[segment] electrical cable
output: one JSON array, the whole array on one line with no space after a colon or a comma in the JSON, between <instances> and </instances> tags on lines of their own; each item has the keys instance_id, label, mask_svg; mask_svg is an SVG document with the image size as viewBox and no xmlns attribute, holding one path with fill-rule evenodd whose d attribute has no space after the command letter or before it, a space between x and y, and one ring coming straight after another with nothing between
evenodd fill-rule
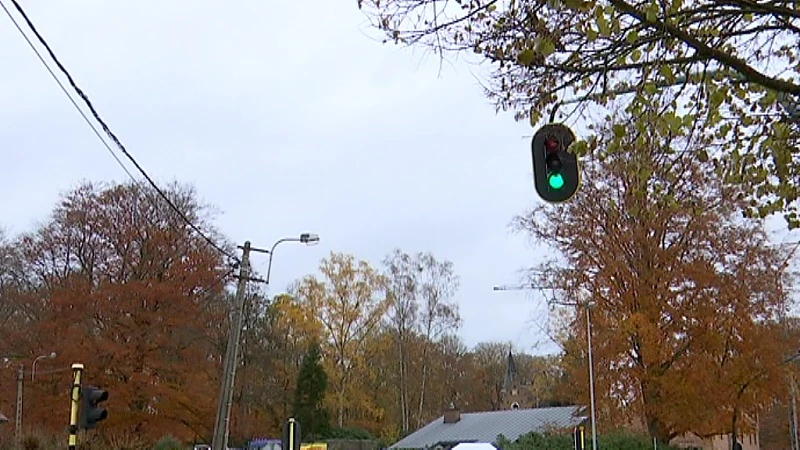
<instances>
[{"instance_id":1,"label":"electrical cable","mask_svg":"<svg viewBox=\"0 0 800 450\"><path fill-rule=\"evenodd\" d=\"M164 200L173 211L191 228L213 248L233 261L239 262L238 258L222 248L199 229L169 198L157 185L129 152L100 116L87 96L77 85L71 75L59 60L16 0L10 0L39 41L47 51L60 70L67 78L72 88L81 98L87 106L108 137L112 140L124 155L130 160L151 186ZM2 1L0 0L1 7L56 82L100 140L117 162L134 182L142 188L141 184L133 176L114 152L71 95L61 81L47 63L41 54L22 29L19 24Z\"/></svg>"}]
</instances>

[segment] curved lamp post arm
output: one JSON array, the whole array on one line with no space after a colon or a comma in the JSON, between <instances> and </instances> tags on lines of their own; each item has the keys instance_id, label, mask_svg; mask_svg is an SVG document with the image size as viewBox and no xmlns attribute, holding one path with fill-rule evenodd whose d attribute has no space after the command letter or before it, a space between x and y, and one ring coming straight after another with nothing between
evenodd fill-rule
<instances>
[{"instance_id":1,"label":"curved lamp post arm","mask_svg":"<svg viewBox=\"0 0 800 450\"><path fill-rule=\"evenodd\" d=\"M265 281L265 284L269 285L270 279L272 262L275 249L278 245L284 242L300 242L309 245L313 245L319 242L319 236L315 234L311 233L304 233L297 237L289 237L280 239L274 243L269 251L264 251L265 253L269 253L268 269Z\"/></svg>"},{"instance_id":2,"label":"curved lamp post arm","mask_svg":"<svg viewBox=\"0 0 800 450\"><path fill-rule=\"evenodd\" d=\"M32 364L31 377L31 381L34 381L35 379L36 363L41 359L53 359L57 356L56 352L51 352L50 354L44 355L39 356L35 358Z\"/></svg>"}]
</instances>

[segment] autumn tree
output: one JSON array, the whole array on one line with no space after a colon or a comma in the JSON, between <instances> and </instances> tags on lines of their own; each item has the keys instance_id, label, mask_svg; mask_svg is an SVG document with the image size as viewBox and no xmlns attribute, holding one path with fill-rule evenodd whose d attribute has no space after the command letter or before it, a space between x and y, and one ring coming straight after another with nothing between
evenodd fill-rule
<instances>
[{"instance_id":1,"label":"autumn tree","mask_svg":"<svg viewBox=\"0 0 800 450\"><path fill-rule=\"evenodd\" d=\"M618 100L621 107L650 99L658 90L670 85L676 100L670 110L678 116L659 116L652 118L662 125L674 120L693 122L703 118L708 123L692 131L712 140L716 150L710 158L728 163L753 202L740 205L750 213L763 216L783 209L791 227L800 225L795 213L800 185L798 174L798 146L800 135L800 7L796 1L779 0L765 2L709 0L678 0L665 3L653 0L454 0L359 0L359 6L389 41L432 48L443 57L447 53L470 52L475 58L491 63L493 69L485 91L501 110L514 110L517 118L529 118L533 125L567 100L574 102L568 116L595 107L606 107ZM611 146L621 145L626 136L616 135L606 139Z\"/></svg>"},{"instance_id":2,"label":"autumn tree","mask_svg":"<svg viewBox=\"0 0 800 450\"><path fill-rule=\"evenodd\" d=\"M396 249L391 255L384 259L384 263L386 267L390 304L388 319L395 338L397 353L397 389L399 400L401 419L401 433L410 430L410 420L411 404L409 388L409 362L410 342L417 330L419 306L417 296L418 287L417 278L417 271L412 263L411 256Z\"/></svg>"},{"instance_id":3,"label":"autumn tree","mask_svg":"<svg viewBox=\"0 0 800 450\"><path fill-rule=\"evenodd\" d=\"M470 406L465 401L467 394L471 389L472 366L469 351L462 338L453 331L442 336L434 347L435 358L429 358L437 363L430 365L432 369L431 377L432 381L431 385L432 389L431 403L433 415L437 415L451 404L460 407ZM422 421L426 422L432 414L428 414Z\"/></svg>"},{"instance_id":4,"label":"autumn tree","mask_svg":"<svg viewBox=\"0 0 800 450\"><path fill-rule=\"evenodd\" d=\"M321 355L320 346L316 341L312 341L305 354L298 377L294 393L293 416L300 422L304 435L313 436L323 436L330 430L330 419L328 410L323 406L328 383L327 376L321 362Z\"/></svg>"},{"instance_id":5,"label":"autumn tree","mask_svg":"<svg viewBox=\"0 0 800 450\"><path fill-rule=\"evenodd\" d=\"M386 279L365 261L357 261L353 256L332 252L329 257L323 259L320 265L321 280L313 276L308 276L299 281L293 289L295 297L309 311L313 311L324 329L326 361L330 368L331 379L336 398L337 423L339 427L343 427L348 406L355 410L360 395L352 375L365 366L364 353L366 349L365 343L376 330L386 310L388 303L385 291Z\"/></svg>"},{"instance_id":6,"label":"autumn tree","mask_svg":"<svg viewBox=\"0 0 800 450\"><path fill-rule=\"evenodd\" d=\"M509 343L497 342L481 342L474 347L473 354L474 367L476 378L473 393L477 397L472 403L484 405L487 410L502 410L502 391L507 362L507 356L511 347Z\"/></svg>"},{"instance_id":7,"label":"autumn tree","mask_svg":"<svg viewBox=\"0 0 800 450\"><path fill-rule=\"evenodd\" d=\"M16 354L15 337L20 326L24 323L26 315L26 306L23 301L21 295L26 289L26 280L21 255L13 242L4 230L0 228L0 335L4 336L0 345L0 357L6 357Z\"/></svg>"},{"instance_id":8,"label":"autumn tree","mask_svg":"<svg viewBox=\"0 0 800 450\"><path fill-rule=\"evenodd\" d=\"M279 436L284 422L291 414L295 388L305 352L311 342L322 338L322 328L314 313L289 294L278 294L270 299L262 291L252 291L246 306L246 318L241 347L241 365L236 380L240 398L235 399L232 433L246 440L248 436L266 433Z\"/></svg>"},{"instance_id":9,"label":"autumn tree","mask_svg":"<svg viewBox=\"0 0 800 450\"><path fill-rule=\"evenodd\" d=\"M402 431L408 431L411 412L409 387L408 383L409 357L408 353L409 339L418 334L423 337L420 358L422 371L415 417L417 428L423 424L424 407L430 367L428 363L432 345L447 332L455 331L460 325L457 303L452 300L459 286L459 280L451 261L439 261L430 253L419 253L412 256L397 249L384 260L389 285L390 309L389 319L396 334L399 360L399 389L402 419Z\"/></svg>"},{"instance_id":10,"label":"autumn tree","mask_svg":"<svg viewBox=\"0 0 800 450\"><path fill-rule=\"evenodd\" d=\"M598 409L615 424L642 419L652 436L664 441L690 430L704 436L732 431L732 419L744 409L752 413L761 406L770 389L769 376L779 371L788 349L772 329L787 299L783 292L786 259L779 249L770 247L761 222L737 218L741 189L726 184L722 176L696 160L692 154L712 143L692 137L692 124L680 122L668 128L655 119L670 105L655 103L641 106L640 117L621 116L609 121L589 143L590 147L605 147L616 137L621 139L616 151L605 158L587 162L586 177L589 181L572 201L560 207L539 206L516 220L517 227L559 251L563 264L548 260L535 275L536 282L553 287L557 301L571 303L591 300L595 306L591 309ZM563 343L578 386L586 386L585 317L582 309L570 327L573 338ZM632 133L615 134L614 124L626 121L634 125ZM747 401L738 393L746 383ZM749 380L746 373L766 375Z\"/></svg>"},{"instance_id":11,"label":"autumn tree","mask_svg":"<svg viewBox=\"0 0 800 450\"><path fill-rule=\"evenodd\" d=\"M22 254L27 288L24 300L27 312L25 353L31 357L56 351L59 357L52 363L68 367L68 362L80 361L86 365L85 381L105 387L112 393L108 408L115 411L104 425L102 433L129 432L154 438L168 432L185 439L208 435L208 418L213 412L215 400L208 395L208 386L215 386L219 375L220 347L225 330L226 305L223 296L229 270L226 259L197 234L155 192L135 184L103 185L84 183L63 195L49 219L33 231L20 236L15 244ZM181 213L216 240L218 236L208 222L207 208L198 202L196 193L189 187L173 184L164 191ZM35 380L40 405L54 404L60 396L66 373L43 374ZM30 411L33 421L59 429L64 425L45 408Z\"/></svg>"},{"instance_id":12,"label":"autumn tree","mask_svg":"<svg viewBox=\"0 0 800 450\"><path fill-rule=\"evenodd\" d=\"M266 432L278 433L288 413L288 400L284 399L285 391L274 375L279 369L282 354L276 351L276 347L284 340L284 335L270 326L270 320L273 314L270 301L260 285L253 283L247 287L244 308L244 320L239 352L239 364L235 381L231 419L231 440L247 441L248 437ZM229 304L234 304L232 292Z\"/></svg>"},{"instance_id":13,"label":"autumn tree","mask_svg":"<svg viewBox=\"0 0 800 450\"><path fill-rule=\"evenodd\" d=\"M569 405L569 397L565 395L565 391L570 388L564 376L559 355L536 356L520 353L514 355L515 363L525 382L523 390L530 398L530 407L536 408Z\"/></svg>"}]
</instances>

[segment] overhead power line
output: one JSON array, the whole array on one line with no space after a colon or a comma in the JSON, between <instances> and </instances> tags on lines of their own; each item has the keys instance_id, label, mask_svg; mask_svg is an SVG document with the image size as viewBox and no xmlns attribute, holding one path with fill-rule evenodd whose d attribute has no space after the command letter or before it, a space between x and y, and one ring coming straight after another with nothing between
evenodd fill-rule
<instances>
[{"instance_id":1,"label":"overhead power line","mask_svg":"<svg viewBox=\"0 0 800 450\"><path fill-rule=\"evenodd\" d=\"M187 217L157 185L129 152L100 116L87 96L77 85L69 72L60 61L19 4L16 0L11 0L14 6L34 34L47 51L49 55L61 71L66 77L74 91L80 96L91 112L93 116L101 126L106 135L114 142L119 149L132 163L150 185L177 215L209 245L231 260L238 262L238 258L218 245ZM141 187L141 185L122 162L70 94L64 85L49 65L3 2L0 0L0 6L12 22L49 73L98 138L112 155L117 162L134 182Z\"/></svg>"}]
</instances>

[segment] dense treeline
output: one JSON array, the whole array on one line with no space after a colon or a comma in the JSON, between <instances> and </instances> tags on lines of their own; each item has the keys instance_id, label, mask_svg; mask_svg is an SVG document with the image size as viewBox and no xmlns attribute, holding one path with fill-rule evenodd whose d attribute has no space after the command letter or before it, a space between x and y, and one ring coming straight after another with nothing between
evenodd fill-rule
<instances>
[{"instance_id":1,"label":"dense treeline","mask_svg":"<svg viewBox=\"0 0 800 450\"><path fill-rule=\"evenodd\" d=\"M3 235L0 244L0 354L10 360L0 371L0 410L13 420L2 427L12 432L16 397L16 368L22 363L25 371L23 428L27 431L61 432L67 417L66 389L70 381L70 364L78 360L86 365L85 381L109 389L109 419L95 432L109 438L138 437L152 441L169 433L183 440L208 440L213 422L228 326L231 262L199 238L155 193L135 185L96 185L85 183L63 195L48 219L31 231L15 236ZM397 250L378 267L349 255L332 253L320 263L322 278L303 277L287 293L268 298L254 288L248 294L247 322L234 397L232 443L256 436L279 436L280 423L296 410L295 388L304 356L313 342L318 342L328 385L322 405L330 414L330 426L360 428L390 441L436 417L452 401L466 410L497 409L509 344L487 342L469 350L458 335L457 278L452 264L428 254L409 255ZM182 213L219 242L224 242L211 225L208 211L191 188L172 184L166 192ZM518 367L555 367L549 360L518 355ZM29 382L32 359L55 351L56 359L39 359L35 379ZM553 401L550 386L536 386L538 402Z\"/></svg>"},{"instance_id":2,"label":"dense treeline","mask_svg":"<svg viewBox=\"0 0 800 450\"><path fill-rule=\"evenodd\" d=\"M532 282L547 287L553 303L573 305L558 309L557 340L564 350L560 356L535 357L514 351L527 405L589 404L586 305L591 305L598 425L601 430L634 429L663 443L690 433L703 437L750 433L758 423L774 437L777 448L788 448L788 419L768 414L773 405L787 404L797 376L798 328L787 316L795 304L789 294L793 280L788 267L796 249L771 245L761 221L741 218L743 192L719 171L712 171L690 155L709 143L691 137L692 123L677 123L618 140L622 150L585 163L587 183L569 203L558 208L539 206L514 220L518 229L555 249L563 259L546 262L532 272ZM25 234L2 237L0 255L0 354L12 360L0 377L0 410L10 416L15 398L15 367L55 351L57 358L40 360L35 380L25 382L24 428L54 433L64 429L70 362L87 364L86 381L110 390L110 418L95 432L108 438L155 440L169 433L183 440L210 440L229 321L232 263L198 236L152 192L133 184L105 186L83 185L65 194L47 221ZM393 251L376 264L334 251L321 260L318 275L299 278L284 294L268 297L253 284L247 294L246 323L232 409L231 443L238 444L254 436L279 436L281 423L290 415L304 416L316 435L344 435L357 430L390 443L439 416L451 403L468 412L508 408L502 394L509 344L491 341L468 348L460 337L459 280L453 263L430 254ZM181 212L227 249L233 249L212 227L207 209L190 188L174 184L166 190ZM655 123L664 105L640 102L636 116L620 113L622 119ZM586 144L593 149L610 146L615 122L610 119Z\"/></svg>"}]
</instances>

